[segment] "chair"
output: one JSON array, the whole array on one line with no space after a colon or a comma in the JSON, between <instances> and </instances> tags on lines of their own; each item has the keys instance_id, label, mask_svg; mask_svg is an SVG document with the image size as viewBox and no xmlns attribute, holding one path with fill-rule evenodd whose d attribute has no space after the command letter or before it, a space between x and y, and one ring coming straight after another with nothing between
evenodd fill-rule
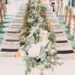
<instances>
[{"instance_id":1,"label":"chair","mask_svg":"<svg viewBox=\"0 0 75 75\"><path fill-rule=\"evenodd\" d=\"M0 1L0 24L4 23L3 22L3 18L2 11L2 3Z\"/></svg>"},{"instance_id":2,"label":"chair","mask_svg":"<svg viewBox=\"0 0 75 75\"><path fill-rule=\"evenodd\" d=\"M73 8L69 7L68 12L67 21L66 19L67 23L68 32L66 32L66 34L69 40L72 40L73 39L73 35L70 33L70 29L72 28L70 28L72 17L72 9Z\"/></svg>"},{"instance_id":3,"label":"chair","mask_svg":"<svg viewBox=\"0 0 75 75\"><path fill-rule=\"evenodd\" d=\"M72 16L72 8L70 6L69 10L69 14L68 18L69 16L68 21L68 32L70 32L70 28Z\"/></svg>"},{"instance_id":4,"label":"chair","mask_svg":"<svg viewBox=\"0 0 75 75\"><path fill-rule=\"evenodd\" d=\"M73 33L73 39L75 42L75 15L73 15L74 24Z\"/></svg>"},{"instance_id":5,"label":"chair","mask_svg":"<svg viewBox=\"0 0 75 75\"><path fill-rule=\"evenodd\" d=\"M57 4L57 13L56 11L57 17L58 15L60 19L61 18L63 13L62 14L63 8L63 2L60 0L56 0Z\"/></svg>"},{"instance_id":6,"label":"chair","mask_svg":"<svg viewBox=\"0 0 75 75\"><path fill-rule=\"evenodd\" d=\"M7 15L6 14L6 6L5 1L6 0L2 1L2 8L3 16Z\"/></svg>"},{"instance_id":7,"label":"chair","mask_svg":"<svg viewBox=\"0 0 75 75\"><path fill-rule=\"evenodd\" d=\"M0 21L1 19L0 23L1 25L4 21L4 19L3 19L6 14L6 7L5 0L1 0L3 1L0 1Z\"/></svg>"},{"instance_id":8,"label":"chair","mask_svg":"<svg viewBox=\"0 0 75 75\"><path fill-rule=\"evenodd\" d=\"M69 11L69 6L67 6L69 5L65 6L64 13L64 15L60 16L62 17L57 16L57 20L60 26L62 26L64 31L67 32L68 32L67 23L67 19Z\"/></svg>"},{"instance_id":9,"label":"chair","mask_svg":"<svg viewBox=\"0 0 75 75\"><path fill-rule=\"evenodd\" d=\"M72 47L75 49L75 15L73 15L74 24L73 31L73 40L71 42Z\"/></svg>"},{"instance_id":10,"label":"chair","mask_svg":"<svg viewBox=\"0 0 75 75\"><path fill-rule=\"evenodd\" d=\"M65 18L65 22L64 22L66 25L68 13L69 8L68 4L66 7L65 5L65 16L64 16Z\"/></svg>"},{"instance_id":11,"label":"chair","mask_svg":"<svg viewBox=\"0 0 75 75\"><path fill-rule=\"evenodd\" d=\"M61 16L57 15L57 18L59 19L57 19L60 25L64 26L65 23L66 25L68 13L69 6L67 6L69 5L65 6L64 11L64 16L62 12ZM62 5L61 12L63 11L63 7ZM58 9L57 11L59 11Z\"/></svg>"}]
</instances>

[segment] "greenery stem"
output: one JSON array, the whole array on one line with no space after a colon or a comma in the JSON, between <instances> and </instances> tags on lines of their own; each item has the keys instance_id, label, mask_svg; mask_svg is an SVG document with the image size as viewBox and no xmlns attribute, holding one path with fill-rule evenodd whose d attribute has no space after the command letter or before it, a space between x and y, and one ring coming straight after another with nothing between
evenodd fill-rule
<instances>
[{"instance_id":1,"label":"greenery stem","mask_svg":"<svg viewBox=\"0 0 75 75\"><path fill-rule=\"evenodd\" d=\"M49 47L48 46L50 42L50 41L46 44L45 49Z\"/></svg>"}]
</instances>

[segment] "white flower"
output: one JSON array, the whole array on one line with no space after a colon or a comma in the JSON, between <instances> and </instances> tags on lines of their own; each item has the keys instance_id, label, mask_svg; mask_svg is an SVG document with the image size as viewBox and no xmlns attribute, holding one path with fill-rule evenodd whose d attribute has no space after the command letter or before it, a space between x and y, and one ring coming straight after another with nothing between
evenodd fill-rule
<instances>
[{"instance_id":1,"label":"white flower","mask_svg":"<svg viewBox=\"0 0 75 75\"><path fill-rule=\"evenodd\" d=\"M36 31L36 27L32 27L30 32L33 33Z\"/></svg>"},{"instance_id":2,"label":"white flower","mask_svg":"<svg viewBox=\"0 0 75 75\"><path fill-rule=\"evenodd\" d=\"M51 57L51 61L54 62L56 60L52 58Z\"/></svg>"},{"instance_id":3,"label":"white flower","mask_svg":"<svg viewBox=\"0 0 75 75\"><path fill-rule=\"evenodd\" d=\"M36 32L39 28L37 25L36 27L32 27L30 32L32 33Z\"/></svg>"},{"instance_id":4,"label":"white flower","mask_svg":"<svg viewBox=\"0 0 75 75\"><path fill-rule=\"evenodd\" d=\"M28 19L28 22L31 23L35 20L33 19Z\"/></svg>"},{"instance_id":5,"label":"white flower","mask_svg":"<svg viewBox=\"0 0 75 75\"><path fill-rule=\"evenodd\" d=\"M43 22L44 19L43 18L39 16L39 21L42 22Z\"/></svg>"},{"instance_id":6,"label":"white flower","mask_svg":"<svg viewBox=\"0 0 75 75\"><path fill-rule=\"evenodd\" d=\"M39 45L35 44L32 44L32 46L28 51L29 58L30 57L34 57L39 56L40 50L40 49Z\"/></svg>"},{"instance_id":7,"label":"white flower","mask_svg":"<svg viewBox=\"0 0 75 75\"><path fill-rule=\"evenodd\" d=\"M44 46L45 47L48 42L48 40L44 41L42 41L40 42L41 46Z\"/></svg>"},{"instance_id":8,"label":"white flower","mask_svg":"<svg viewBox=\"0 0 75 75\"><path fill-rule=\"evenodd\" d=\"M48 32L45 30L41 30L40 35L41 40L43 41L47 41L48 39Z\"/></svg>"},{"instance_id":9,"label":"white flower","mask_svg":"<svg viewBox=\"0 0 75 75\"><path fill-rule=\"evenodd\" d=\"M51 49L50 53L53 54L57 51L55 49Z\"/></svg>"},{"instance_id":10,"label":"white flower","mask_svg":"<svg viewBox=\"0 0 75 75\"><path fill-rule=\"evenodd\" d=\"M33 12L35 15L36 11L35 10L31 12Z\"/></svg>"},{"instance_id":11,"label":"white flower","mask_svg":"<svg viewBox=\"0 0 75 75\"><path fill-rule=\"evenodd\" d=\"M46 52L48 52L49 51L47 47Z\"/></svg>"}]
</instances>

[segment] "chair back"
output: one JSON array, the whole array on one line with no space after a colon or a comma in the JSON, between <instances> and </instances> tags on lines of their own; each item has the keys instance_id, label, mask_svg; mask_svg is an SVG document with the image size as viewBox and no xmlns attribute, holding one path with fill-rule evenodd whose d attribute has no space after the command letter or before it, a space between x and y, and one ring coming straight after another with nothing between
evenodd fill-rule
<instances>
[{"instance_id":1,"label":"chair back","mask_svg":"<svg viewBox=\"0 0 75 75\"><path fill-rule=\"evenodd\" d=\"M73 31L73 39L75 42L75 15L73 15L74 24Z\"/></svg>"},{"instance_id":2,"label":"chair back","mask_svg":"<svg viewBox=\"0 0 75 75\"><path fill-rule=\"evenodd\" d=\"M68 13L69 6L67 6L69 5L65 6L65 11L64 9L65 14L64 18L65 20L64 21L65 25L67 23L67 19Z\"/></svg>"},{"instance_id":3,"label":"chair back","mask_svg":"<svg viewBox=\"0 0 75 75\"><path fill-rule=\"evenodd\" d=\"M68 13L69 11L68 16L68 30L70 33L71 26L72 14L72 8L70 6Z\"/></svg>"},{"instance_id":4,"label":"chair back","mask_svg":"<svg viewBox=\"0 0 75 75\"><path fill-rule=\"evenodd\" d=\"M0 0L0 24L2 24L3 20L2 9L2 2Z\"/></svg>"},{"instance_id":5,"label":"chair back","mask_svg":"<svg viewBox=\"0 0 75 75\"><path fill-rule=\"evenodd\" d=\"M62 17L63 11L62 13L63 9L63 2L61 0L57 0L57 15Z\"/></svg>"},{"instance_id":6,"label":"chair back","mask_svg":"<svg viewBox=\"0 0 75 75\"><path fill-rule=\"evenodd\" d=\"M5 16L6 12L6 0L2 0L2 8L3 16Z\"/></svg>"},{"instance_id":7,"label":"chair back","mask_svg":"<svg viewBox=\"0 0 75 75\"><path fill-rule=\"evenodd\" d=\"M60 6L58 5L60 5L59 0L56 0L57 6L57 8L56 13L58 17L58 15Z\"/></svg>"}]
</instances>

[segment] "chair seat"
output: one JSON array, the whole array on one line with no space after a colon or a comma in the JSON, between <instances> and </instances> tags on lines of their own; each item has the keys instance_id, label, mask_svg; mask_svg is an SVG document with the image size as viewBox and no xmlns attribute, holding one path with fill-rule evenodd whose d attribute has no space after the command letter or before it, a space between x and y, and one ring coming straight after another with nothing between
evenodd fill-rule
<instances>
[{"instance_id":1,"label":"chair seat","mask_svg":"<svg viewBox=\"0 0 75 75\"><path fill-rule=\"evenodd\" d=\"M4 34L2 33L0 33L0 39L4 38Z\"/></svg>"},{"instance_id":2,"label":"chair seat","mask_svg":"<svg viewBox=\"0 0 75 75\"><path fill-rule=\"evenodd\" d=\"M69 28L68 27L65 23L58 23L63 27Z\"/></svg>"},{"instance_id":3,"label":"chair seat","mask_svg":"<svg viewBox=\"0 0 75 75\"><path fill-rule=\"evenodd\" d=\"M0 46L2 44L3 38L0 38Z\"/></svg>"},{"instance_id":4,"label":"chair seat","mask_svg":"<svg viewBox=\"0 0 75 75\"><path fill-rule=\"evenodd\" d=\"M68 32L68 28L64 27L63 26L63 30L66 32Z\"/></svg>"},{"instance_id":5,"label":"chair seat","mask_svg":"<svg viewBox=\"0 0 75 75\"><path fill-rule=\"evenodd\" d=\"M75 49L75 42L72 41L71 44L72 48Z\"/></svg>"},{"instance_id":6,"label":"chair seat","mask_svg":"<svg viewBox=\"0 0 75 75\"><path fill-rule=\"evenodd\" d=\"M4 18L4 21L12 21L12 19L10 18Z\"/></svg>"},{"instance_id":7,"label":"chair seat","mask_svg":"<svg viewBox=\"0 0 75 75\"><path fill-rule=\"evenodd\" d=\"M4 18L11 18L15 15L11 15L8 14L4 15Z\"/></svg>"},{"instance_id":8,"label":"chair seat","mask_svg":"<svg viewBox=\"0 0 75 75\"><path fill-rule=\"evenodd\" d=\"M61 19L61 16L57 16L58 19Z\"/></svg>"},{"instance_id":9,"label":"chair seat","mask_svg":"<svg viewBox=\"0 0 75 75\"><path fill-rule=\"evenodd\" d=\"M5 18L3 19L10 19L14 16L9 15L7 15L3 17Z\"/></svg>"},{"instance_id":10,"label":"chair seat","mask_svg":"<svg viewBox=\"0 0 75 75\"><path fill-rule=\"evenodd\" d=\"M60 23L59 24L63 29L65 32L68 32L68 28L67 25Z\"/></svg>"},{"instance_id":11,"label":"chair seat","mask_svg":"<svg viewBox=\"0 0 75 75\"><path fill-rule=\"evenodd\" d=\"M4 26L2 27L7 27L11 24L8 23L6 23L2 25Z\"/></svg>"},{"instance_id":12,"label":"chair seat","mask_svg":"<svg viewBox=\"0 0 75 75\"><path fill-rule=\"evenodd\" d=\"M7 28L3 27L5 28L0 28L0 33L5 33L7 30Z\"/></svg>"},{"instance_id":13,"label":"chair seat","mask_svg":"<svg viewBox=\"0 0 75 75\"><path fill-rule=\"evenodd\" d=\"M10 23L12 21L7 20L9 21L5 20L4 19L3 23Z\"/></svg>"},{"instance_id":14,"label":"chair seat","mask_svg":"<svg viewBox=\"0 0 75 75\"><path fill-rule=\"evenodd\" d=\"M73 39L73 35L68 32L67 31L66 35L69 40L72 40Z\"/></svg>"},{"instance_id":15,"label":"chair seat","mask_svg":"<svg viewBox=\"0 0 75 75\"><path fill-rule=\"evenodd\" d=\"M64 23L64 21L60 18L58 18L58 22L60 23Z\"/></svg>"}]
</instances>

